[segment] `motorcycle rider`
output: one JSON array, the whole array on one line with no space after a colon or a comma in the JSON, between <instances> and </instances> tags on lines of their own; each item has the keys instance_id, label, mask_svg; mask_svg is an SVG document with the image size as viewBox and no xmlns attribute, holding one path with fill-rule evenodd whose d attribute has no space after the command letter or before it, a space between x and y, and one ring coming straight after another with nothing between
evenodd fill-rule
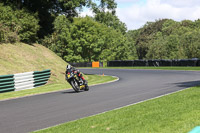
<instances>
[{"instance_id":1,"label":"motorcycle rider","mask_svg":"<svg viewBox=\"0 0 200 133\"><path fill-rule=\"evenodd\" d=\"M79 78L80 79L84 80L83 81L83 84L87 85L87 82L83 76L78 69L77 69L69 64L68 64L66 68L65 76L67 76L67 74L72 73L70 72L77 73L77 75Z\"/></svg>"}]
</instances>

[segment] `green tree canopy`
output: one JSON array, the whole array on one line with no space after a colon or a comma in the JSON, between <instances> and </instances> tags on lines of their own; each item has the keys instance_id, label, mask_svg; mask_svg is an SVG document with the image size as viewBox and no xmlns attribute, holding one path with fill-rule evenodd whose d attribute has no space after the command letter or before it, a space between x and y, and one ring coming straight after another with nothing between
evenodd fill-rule
<instances>
[{"instance_id":1,"label":"green tree canopy","mask_svg":"<svg viewBox=\"0 0 200 133\"><path fill-rule=\"evenodd\" d=\"M95 20L101 23L105 24L109 27L115 28L114 29L119 31L123 33L124 34L125 34L127 29L125 23L121 22L119 18L114 14L109 12L109 11L105 12L97 12L95 16Z\"/></svg>"},{"instance_id":2,"label":"green tree canopy","mask_svg":"<svg viewBox=\"0 0 200 133\"><path fill-rule=\"evenodd\" d=\"M29 13L26 9L18 10L14 10L9 6L5 6L2 4L0 4L0 25L2 33L1 32L2 39L1 37L2 42L4 39L6 43L7 37L11 39L11 43L15 38L19 38L22 42L31 43L36 41L37 39L37 33L39 29L40 26L38 24L39 21L37 17L37 14L33 14Z\"/></svg>"},{"instance_id":3,"label":"green tree canopy","mask_svg":"<svg viewBox=\"0 0 200 133\"><path fill-rule=\"evenodd\" d=\"M15 9L20 9L25 8L30 11L30 12L35 13L37 12L39 17L39 24L41 27L39 33L39 37L42 38L46 35L51 34L53 31L53 24L55 17L59 15L60 14L65 15L68 19L72 21L73 19L73 17L78 16L79 11L84 7L86 7L91 8L95 13L95 11L105 9L103 10L109 9L107 10L112 10L112 12L114 12L116 7L116 2L115 4L114 0L0 0L0 2L5 3L3 4L11 6ZM99 3L99 5L97 4L95 3Z\"/></svg>"},{"instance_id":4,"label":"green tree canopy","mask_svg":"<svg viewBox=\"0 0 200 133\"><path fill-rule=\"evenodd\" d=\"M199 30L200 26L200 22L199 20L193 21L195 22L188 20L184 20L180 22L177 22L173 20L169 19L164 19L153 22L148 22L145 26L138 30L128 32L127 34L129 33L128 40L132 39L136 42L132 41L136 47L139 59L179 59L196 58L200 58L199 51L200 49L199 44L200 32ZM132 36L129 32L133 33ZM139 30L139 34L137 34L138 32Z\"/></svg>"},{"instance_id":5,"label":"green tree canopy","mask_svg":"<svg viewBox=\"0 0 200 133\"><path fill-rule=\"evenodd\" d=\"M74 18L74 19L73 23L69 24L71 23L62 15L57 17L55 22L54 25L55 31L50 38L43 42L51 49L59 55L65 60L69 62L81 62L102 61L126 59L126 52L123 52L127 49L126 48L125 44L126 40L122 33L115 30L111 27L109 27L96 21L89 17L79 18Z\"/></svg>"}]
</instances>

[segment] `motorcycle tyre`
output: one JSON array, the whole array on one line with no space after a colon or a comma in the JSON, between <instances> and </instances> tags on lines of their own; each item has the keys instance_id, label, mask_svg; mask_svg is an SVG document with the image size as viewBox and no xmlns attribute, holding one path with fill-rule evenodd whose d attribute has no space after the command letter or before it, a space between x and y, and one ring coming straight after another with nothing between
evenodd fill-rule
<instances>
[{"instance_id":1,"label":"motorcycle tyre","mask_svg":"<svg viewBox=\"0 0 200 133\"><path fill-rule=\"evenodd\" d=\"M80 86L79 88L78 83L76 83L77 85L76 87L75 82L77 81L72 80L70 81L72 88L76 91L74 92L79 92L80 90Z\"/></svg>"},{"instance_id":2,"label":"motorcycle tyre","mask_svg":"<svg viewBox=\"0 0 200 133\"><path fill-rule=\"evenodd\" d=\"M85 87L84 91L89 91L89 86L87 85L85 85Z\"/></svg>"}]
</instances>

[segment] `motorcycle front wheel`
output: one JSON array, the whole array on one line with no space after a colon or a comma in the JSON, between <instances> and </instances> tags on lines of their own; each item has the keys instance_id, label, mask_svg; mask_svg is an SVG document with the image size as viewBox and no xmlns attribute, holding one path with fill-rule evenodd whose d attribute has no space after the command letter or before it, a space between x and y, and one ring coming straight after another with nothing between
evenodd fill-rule
<instances>
[{"instance_id":1,"label":"motorcycle front wheel","mask_svg":"<svg viewBox=\"0 0 200 133\"><path fill-rule=\"evenodd\" d=\"M89 91L89 87L90 86L86 85L84 90L87 91Z\"/></svg>"},{"instance_id":2,"label":"motorcycle front wheel","mask_svg":"<svg viewBox=\"0 0 200 133\"><path fill-rule=\"evenodd\" d=\"M70 82L72 86L73 89L77 92L81 91L80 90L80 88L77 82L78 81L72 80L70 81L72 82Z\"/></svg>"}]
</instances>

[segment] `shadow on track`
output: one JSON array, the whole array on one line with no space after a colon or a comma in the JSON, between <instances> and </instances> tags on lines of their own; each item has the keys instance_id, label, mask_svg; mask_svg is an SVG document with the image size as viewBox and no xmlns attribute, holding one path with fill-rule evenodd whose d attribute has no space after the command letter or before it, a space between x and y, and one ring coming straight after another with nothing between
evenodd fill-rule
<instances>
[{"instance_id":1,"label":"shadow on track","mask_svg":"<svg viewBox=\"0 0 200 133\"><path fill-rule=\"evenodd\" d=\"M200 85L200 81L199 80L197 81L191 81L185 82L173 83L179 87L186 87L186 88Z\"/></svg>"},{"instance_id":2,"label":"shadow on track","mask_svg":"<svg viewBox=\"0 0 200 133\"><path fill-rule=\"evenodd\" d=\"M74 90L69 90L61 92L63 94L76 94L81 93L86 91L83 90L78 91L80 92L75 92Z\"/></svg>"}]
</instances>

